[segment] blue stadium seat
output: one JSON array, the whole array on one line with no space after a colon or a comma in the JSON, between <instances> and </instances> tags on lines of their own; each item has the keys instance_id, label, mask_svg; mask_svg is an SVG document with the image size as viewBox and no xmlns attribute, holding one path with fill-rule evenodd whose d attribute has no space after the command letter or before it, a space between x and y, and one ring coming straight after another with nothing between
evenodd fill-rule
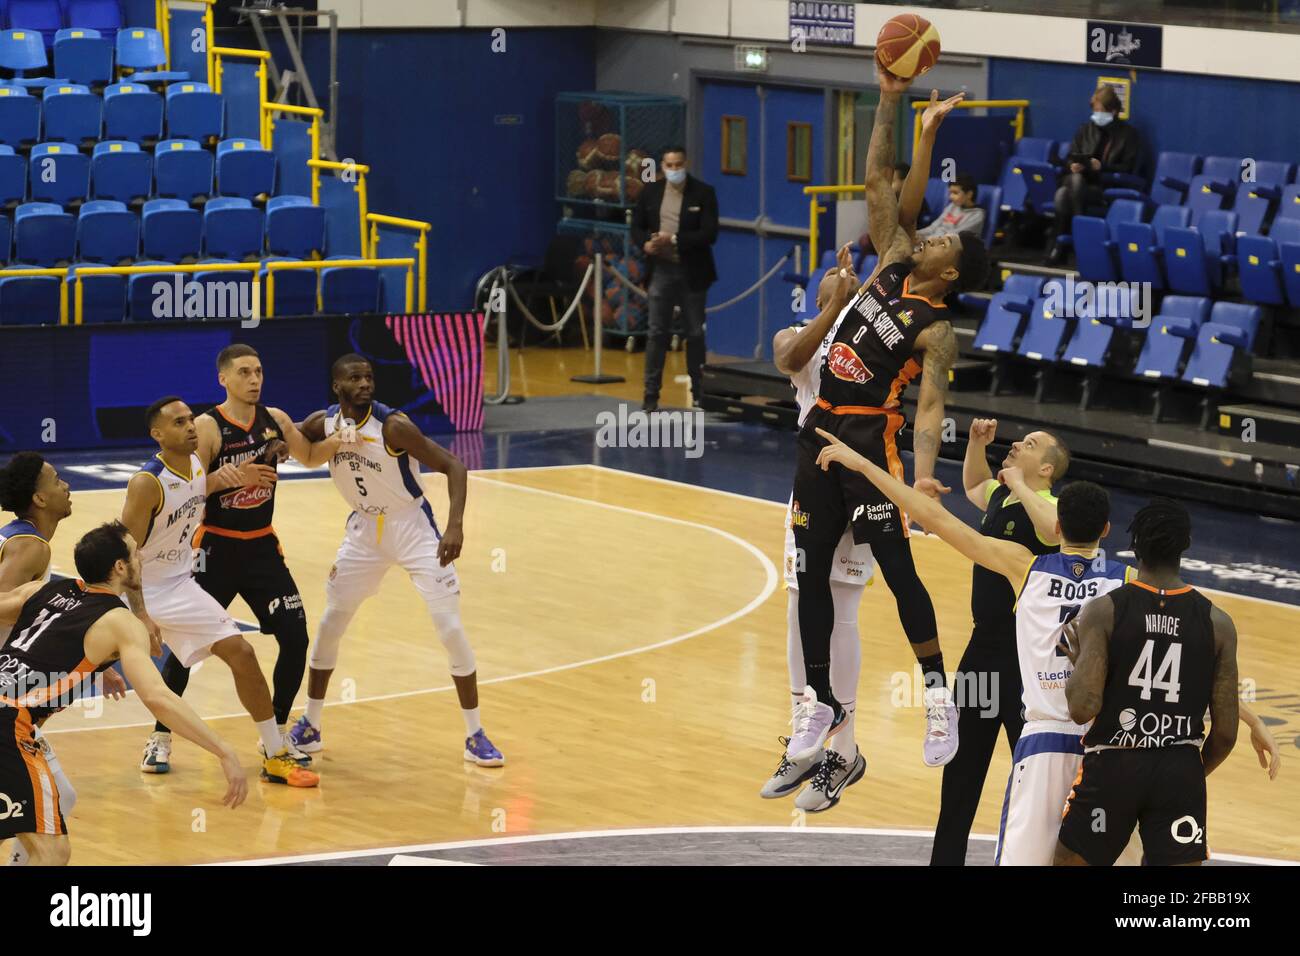
<instances>
[{"instance_id":1,"label":"blue stadium seat","mask_svg":"<svg viewBox=\"0 0 1300 956\"><path fill-rule=\"evenodd\" d=\"M1276 220L1269 236L1277 245L1279 265L1278 269L1287 300L1293 306L1300 307L1300 220Z\"/></svg>"},{"instance_id":2,"label":"blue stadium seat","mask_svg":"<svg viewBox=\"0 0 1300 956\"><path fill-rule=\"evenodd\" d=\"M863 256L859 262L855 264L855 271L860 278L865 281L875 270L878 264L879 256L873 253Z\"/></svg>"},{"instance_id":3,"label":"blue stadium seat","mask_svg":"<svg viewBox=\"0 0 1300 956\"><path fill-rule=\"evenodd\" d=\"M1196 343L1182 376L1183 381L1202 387L1221 388L1227 386L1236 356L1250 354L1261 319L1261 308L1255 305L1220 301L1214 304L1208 321L1201 326L1196 338Z\"/></svg>"},{"instance_id":4,"label":"blue stadium seat","mask_svg":"<svg viewBox=\"0 0 1300 956\"><path fill-rule=\"evenodd\" d=\"M142 218L143 254L146 258L178 263L188 259L197 259L200 253L202 229L202 218L199 212L182 199L163 198L149 200L144 204Z\"/></svg>"},{"instance_id":5,"label":"blue stadium seat","mask_svg":"<svg viewBox=\"0 0 1300 956\"><path fill-rule=\"evenodd\" d=\"M214 156L193 140L165 140L158 143L154 153L154 172L157 196L165 198L177 198L189 202L212 195Z\"/></svg>"},{"instance_id":6,"label":"blue stadium seat","mask_svg":"<svg viewBox=\"0 0 1300 956\"><path fill-rule=\"evenodd\" d=\"M1163 258L1168 286L1172 291L1192 295L1210 295L1223 286L1224 267L1233 257L1233 239L1236 223L1235 215L1229 211L1211 210L1202 214L1200 226L1195 228L1168 227L1164 233Z\"/></svg>"},{"instance_id":7,"label":"blue stadium seat","mask_svg":"<svg viewBox=\"0 0 1300 956\"><path fill-rule=\"evenodd\" d=\"M1192 178L1200 172L1202 164L1201 156L1184 152L1163 151L1158 154L1156 167L1149 195L1150 201L1157 205L1183 205Z\"/></svg>"},{"instance_id":8,"label":"blue stadium seat","mask_svg":"<svg viewBox=\"0 0 1300 956\"><path fill-rule=\"evenodd\" d=\"M261 209L255 208L248 199L236 197L217 197L208 201L203 210L204 245L206 257L238 262L260 259L264 236L264 215Z\"/></svg>"},{"instance_id":9,"label":"blue stadium seat","mask_svg":"<svg viewBox=\"0 0 1300 956\"><path fill-rule=\"evenodd\" d=\"M1137 200L1119 199L1111 203L1104 218L1076 215L1072 220L1071 245L1075 248L1078 270L1081 277L1091 281L1114 281L1120 278L1116 254L1118 224L1126 222L1141 222L1144 210L1143 203Z\"/></svg>"},{"instance_id":10,"label":"blue stadium seat","mask_svg":"<svg viewBox=\"0 0 1300 956\"><path fill-rule=\"evenodd\" d=\"M69 27L76 28L87 28L97 31L110 43L115 42L117 32L124 26L124 16L119 0L66 0L66 14Z\"/></svg>"},{"instance_id":11,"label":"blue stadium seat","mask_svg":"<svg viewBox=\"0 0 1300 956\"><path fill-rule=\"evenodd\" d=\"M1002 290L994 294L990 300L973 346L976 350L994 353L1010 353L1014 351L1025 321L1042 291L1044 278L1026 275L1011 275L1006 281Z\"/></svg>"},{"instance_id":12,"label":"blue stadium seat","mask_svg":"<svg viewBox=\"0 0 1300 956\"><path fill-rule=\"evenodd\" d=\"M1073 334L1062 356L1062 362L1078 367L1100 368L1105 366L1115 328L1132 328L1132 320L1140 303L1138 290L1127 286L1111 286L1097 291L1091 306L1080 313Z\"/></svg>"},{"instance_id":13,"label":"blue stadium seat","mask_svg":"<svg viewBox=\"0 0 1300 956\"><path fill-rule=\"evenodd\" d=\"M208 320L231 319L247 320L253 318L252 279L251 272L197 271L192 278L202 288L205 307L203 318ZM221 258L204 258L200 263L231 263L232 260Z\"/></svg>"},{"instance_id":14,"label":"blue stadium seat","mask_svg":"<svg viewBox=\"0 0 1300 956\"><path fill-rule=\"evenodd\" d=\"M142 143L156 141L162 137L163 114L163 98L139 82L123 82L108 86L104 91L103 112L104 126L103 135L105 139L126 140Z\"/></svg>"},{"instance_id":15,"label":"blue stadium seat","mask_svg":"<svg viewBox=\"0 0 1300 956\"><path fill-rule=\"evenodd\" d=\"M83 204L79 212L77 224L77 234L79 257L84 262L106 265L117 265L126 260L133 260L139 255L140 223L135 214L129 211L124 203L113 200L93 200Z\"/></svg>"},{"instance_id":16,"label":"blue stadium seat","mask_svg":"<svg viewBox=\"0 0 1300 956\"><path fill-rule=\"evenodd\" d=\"M90 141L99 141L102 124L102 100L82 84L60 84L46 87L43 95L44 137L46 141L66 142L78 146Z\"/></svg>"},{"instance_id":17,"label":"blue stadium seat","mask_svg":"<svg viewBox=\"0 0 1300 956\"><path fill-rule=\"evenodd\" d=\"M13 226L11 221L8 217L0 216L0 263L7 263L12 259L13 233Z\"/></svg>"},{"instance_id":18,"label":"blue stadium seat","mask_svg":"<svg viewBox=\"0 0 1300 956\"><path fill-rule=\"evenodd\" d=\"M1300 219L1300 184L1293 184L1282 187L1278 206L1274 219L1274 225L1278 221L1284 219Z\"/></svg>"},{"instance_id":19,"label":"blue stadium seat","mask_svg":"<svg viewBox=\"0 0 1300 956\"><path fill-rule=\"evenodd\" d=\"M1070 318L1064 314L1064 306L1074 304L1066 302L1066 287L1064 281L1059 279L1050 279L1044 283L1040 296L1034 301L1017 353L1021 357L1040 362L1054 362L1069 331Z\"/></svg>"},{"instance_id":20,"label":"blue stadium seat","mask_svg":"<svg viewBox=\"0 0 1300 956\"><path fill-rule=\"evenodd\" d=\"M24 88L15 86L1 86L0 91L0 143L12 147L29 146L34 144L40 139L40 101L29 94Z\"/></svg>"},{"instance_id":21,"label":"blue stadium seat","mask_svg":"<svg viewBox=\"0 0 1300 956\"><path fill-rule=\"evenodd\" d=\"M28 29L9 29L0 32L0 68L15 71L15 77L8 81L11 85L29 87L42 87L57 81L53 78L27 76L30 71L45 70L49 64L45 45L39 32Z\"/></svg>"},{"instance_id":22,"label":"blue stadium seat","mask_svg":"<svg viewBox=\"0 0 1300 956\"><path fill-rule=\"evenodd\" d=\"M305 270L277 270L275 280L275 316L313 315L317 310L319 271ZM810 295L805 298L805 309L813 309L808 318L816 317L816 309L812 304L814 297ZM278 261L298 261L290 257L270 256L263 262ZM262 286L266 288L266 269L262 269Z\"/></svg>"},{"instance_id":23,"label":"blue stadium seat","mask_svg":"<svg viewBox=\"0 0 1300 956\"><path fill-rule=\"evenodd\" d=\"M1001 207L1001 187L979 183L977 190L976 205L985 211L985 219L981 237L986 248L990 248L993 244L996 234L996 229Z\"/></svg>"},{"instance_id":24,"label":"blue stadium seat","mask_svg":"<svg viewBox=\"0 0 1300 956\"><path fill-rule=\"evenodd\" d=\"M168 85L165 96L167 131L168 138L192 139L202 142L219 139L224 134L224 101L221 95L213 92L208 84L190 81Z\"/></svg>"},{"instance_id":25,"label":"blue stadium seat","mask_svg":"<svg viewBox=\"0 0 1300 956\"><path fill-rule=\"evenodd\" d=\"M1024 210L1035 215L1048 216L1054 215L1054 202L1058 176L1056 168L1044 162L1022 160L1017 163L1018 176L1023 186L1025 197L1023 205Z\"/></svg>"},{"instance_id":26,"label":"blue stadium seat","mask_svg":"<svg viewBox=\"0 0 1300 956\"><path fill-rule=\"evenodd\" d=\"M1014 144L1013 156L1021 158L1043 162L1049 161L1057 145L1055 141L1046 138L1028 137L1022 137Z\"/></svg>"},{"instance_id":27,"label":"blue stadium seat","mask_svg":"<svg viewBox=\"0 0 1300 956\"><path fill-rule=\"evenodd\" d=\"M1043 138L1023 137L1016 141L1013 155L1006 160L998 183L1002 193L1000 208L1006 211L1023 211L1026 192L1019 165L1021 159L1042 163L1048 163L1057 145L1055 141Z\"/></svg>"},{"instance_id":28,"label":"blue stadium seat","mask_svg":"<svg viewBox=\"0 0 1300 956\"><path fill-rule=\"evenodd\" d=\"M111 40L104 37L98 30L85 28L67 28L57 32L53 49L54 72L59 76L73 83L96 87L103 87L110 83L113 77L113 49Z\"/></svg>"},{"instance_id":29,"label":"blue stadium seat","mask_svg":"<svg viewBox=\"0 0 1300 956\"><path fill-rule=\"evenodd\" d=\"M1243 184L1236 193L1232 208L1238 219L1237 231L1239 235L1257 235L1263 232L1263 224L1273 204L1267 196L1249 184Z\"/></svg>"},{"instance_id":30,"label":"blue stadium seat","mask_svg":"<svg viewBox=\"0 0 1300 956\"><path fill-rule=\"evenodd\" d=\"M339 267L321 269L321 311L326 314L352 314L377 312L379 303L380 279L378 269L367 267ZM351 258L346 255L331 258Z\"/></svg>"},{"instance_id":31,"label":"blue stadium seat","mask_svg":"<svg viewBox=\"0 0 1300 956\"><path fill-rule=\"evenodd\" d=\"M1242 181L1244 166L1242 157L1211 155L1206 155L1203 161L1200 174L1205 177L1230 186L1233 191Z\"/></svg>"},{"instance_id":32,"label":"blue stadium seat","mask_svg":"<svg viewBox=\"0 0 1300 956\"><path fill-rule=\"evenodd\" d=\"M7 145L0 145L0 207L10 209L25 200L27 183L26 160L15 153L12 147Z\"/></svg>"},{"instance_id":33,"label":"blue stadium seat","mask_svg":"<svg viewBox=\"0 0 1300 956\"><path fill-rule=\"evenodd\" d=\"M161 34L155 29L131 25L120 30L116 37L116 60L118 68L132 70L130 77L133 82L168 82L189 80L189 72L158 69L165 66L167 59Z\"/></svg>"},{"instance_id":34,"label":"blue stadium seat","mask_svg":"<svg viewBox=\"0 0 1300 956\"><path fill-rule=\"evenodd\" d=\"M148 322L184 320L185 283L189 277L180 273L153 273L127 276L127 313L132 322ZM144 260L135 265L166 265L171 263L154 260ZM178 277L181 290L179 302L174 291Z\"/></svg>"},{"instance_id":35,"label":"blue stadium seat","mask_svg":"<svg viewBox=\"0 0 1300 956\"><path fill-rule=\"evenodd\" d=\"M15 261L42 268L70 262L75 258L76 232L76 219L70 214L65 212L56 204L41 202L30 202L18 206L14 212Z\"/></svg>"},{"instance_id":36,"label":"blue stadium seat","mask_svg":"<svg viewBox=\"0 0 1300 956\"><path fill-rule=\"evenodd\" d=\"M47 276L4 278L4 270L0 270L0 324L15 325L54 325L60 321L60 278Z\"/></svg>"},{"instance_id":37,"label":"blue stadium seat","mask_svg":"<svg viewBox=\"0 0 1300 956\"><path fill-rule=\"evenodd\" d=\"M1183 206L1163 205L1157 207L1149 223L1135 222L1123 222L1116 224L1114 229L1119 257L1121 275L1124 281L1149 282L1155 290L1165 289L1165 278L1163 265L1163 242L1166 229L1172 226L1186 227L1190 221L1191 211Z\"/></svg>"},{"instance_id":38,"label":"blue stadium seat","mask_svg":"<svg viewBox=\"0 0 1300 956\"><path fill-rule=\"evenodd\" d=\"M1253 302L1277 306L1300 303L1300 274L1295 267L1300 264L1300 219L1280 218L1275 221L1268 237L1250 235L1238 237L1236 241L1237 270L1243 297ZM1289 294L1296 294L1297 298L1289 299Z\"/></svg>"},{"instance_id":39,"label":"blue stadium seat","mask_svg":"<svg viewBox=\"0 0 1300 956\"><path fill-rule=\"evenodd\" d=\"M89 192L90 157L80 152L74 145L66 143L41 143L32 148L29 165L29 197L36 202L49 202L64 205L84 200Z\"/></svg>"},{"instance_id":40,"label":"blue stadium seat","mask_svg":"<svg viewBox=\"0 0 1300 956\"><path fill-rule=\"evenodd\" d=\"M1209 318L1211 303L1205 297L1166 296L1148 330L1134 370L1135 375L1150 379L1172 379L1178 376L1182 366L1184 350L1189 339L1195 339L1200 327Z\"/></svg>"},{"instance_id":41,"label":"blue stadium seat","mask_svg":"<svg viewBox=\"0 0 1300 956\"><path fill-rule=\"evenodd\" d=\"M1204 175L1198 175L1192 179L1184 205L1191 211L1191 227L1197 226L1203 214L1209 211L1221 210L1233 192L1231 184L1225 185L1223 180Z\"/></svg>"},{"instance_id":42,"label":"blue stadium seat","mask_svg":"<svg viewBox=\"0 0 1300 956\"><path fill-rule=\"evenodd\" d=\"M142 202L149 197L152 191L153 173L153 158L137 144L129 141L101 141L94 146L91 162L91 198L117 200L125 203Z\"/></svg>"},{"instance_id":43,"label":"blue stadium seat","mask_svg":"<svg viewBox=\"0 0 1300 956\"><path fill-rule=\"evenodd\" d=\"M283 195L271 198L266 205L266 228L267 250L272 255L303 259L321 258L325 252L326 229L324 208L312 204L309 196ZM857 261L854 268L864 282L869 273L863 269L864 262Z\"/></svg>"},{"instance_id":44,"label":"blue stadium seat","mask_svg":"<svg viewBox=\"0 0 1300 956\"><path fill-rule=\"evenodd\" d=\"M87 324L123 321L126 310L127 277L122 275L84 275L82 279L82 322ZM68 279L68 300L70 314L75 308L76 276L79 268L96 265L94 262L69 266Z\"/></svg>"},{"instance_id":45,"label":"blue stadium seat","mask_svg":"<svg viewBox=\"0 0 1300 956\"><path fill-rule=\"evenodd\" d=\"M263 148L257 139L233 138L219 142L216 151L216 180L218 194L225 196L234 196L252 199L273 194L276 177L276 157L274 153Z\"/></svg>"},{"instance_id":46,"label":"blue stadium seat","mask_svg":"<svg viewBox=\"0 0 1300 956\"><path fill-rule=\"evenodd\" d=\"M923 202L923 207L916 222L920 226L927 225L939 216L947 205L948 197L948 184L938 178L929 178L927 182Z\"/></svg>"},{"instance_id":47,"label":"blue stadium seat","mask_svg":"<svg viewBox=\"0 0 1300 956\"><path fill-rule=\"evenodd\" d=\"M37 31L41 36L42 42L47 49L53 46L56 34L63 25L63 14L58 0L8 0L8 14L7 23L10 28Z\"/></svg>"}]
</instances>

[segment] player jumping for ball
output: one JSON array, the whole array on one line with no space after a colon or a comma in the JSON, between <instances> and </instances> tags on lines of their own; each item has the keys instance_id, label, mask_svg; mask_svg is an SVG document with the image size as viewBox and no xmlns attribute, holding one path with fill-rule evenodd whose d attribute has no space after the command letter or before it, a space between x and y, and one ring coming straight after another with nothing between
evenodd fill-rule
<instances>
[{"instance_id":1,"label":"player jumping for ball","mask_svg":"<svg viewBox=\"0 0 1300 956\"><path fill-rule=\"evenodd\" d=\"M361 603L377 591L387 570L396 564L405 571L424 600L437 635L445 647L466 727L463 758L480 766L502 766L505 759L488 738L480 723L475 658L461 621L458 577L452 564L464 544L462 523L467 491L467 469L458 458L426 437L405 414L373 400L374 374L368 359L354 353L338 358L332 368L332 388L340 403L310 415L299 427L310 440L319 441L341 429L355 430L356 442L330 459L329 468L334 484L353 511L326 585L327 603L311 650L307 712L294 726L290 734L297 747L309 753L322 750L322 714L328 683L337 662L339 642ZM418 477L420 464L447 476L450 506L447 527L441 534Z\"/></svg>"}]
</instances>

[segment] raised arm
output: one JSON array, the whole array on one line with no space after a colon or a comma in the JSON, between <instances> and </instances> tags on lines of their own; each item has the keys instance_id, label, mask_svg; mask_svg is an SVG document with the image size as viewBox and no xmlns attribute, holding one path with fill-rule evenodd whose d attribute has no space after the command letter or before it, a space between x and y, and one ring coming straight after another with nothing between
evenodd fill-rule
<instances>
[{"instance_id":1,"label":"raised arm","mask_svg":"<svg viewBox=\"0 0 1300 956\"><path fill-rule=\"evenodd\" d=\"M881 94L876 109L866 163L865 186L868 220L868 232L873 245L879 254L879 263L884 266L906 259L912 252L912 240L899 223L898 203L893 193L891 182L895 151L895 127L901 95L906 91L911 81L899 79L876 65Z\"/></svg>"},{"instance_id":2,"label":"raised arm","mask_svg":"<svg viewBox=\"0 0 1300 956\"><path fill-rule=\"evenodd\" d=\"M951 323L945 320L933 324L918 337L917 346L923 350L923 371L914 426L913 446L914 458L914 482L929 494L947 490L933 478L942 435L945 402L949 381L949 375L957 355L957 341Z\"/></svg>"},{"instance_id":3,"label":"raised arm","mask_svg":"<svg viewBox=\"0 0 1300 956\"><path fill-rule=\"evenodd\" d=\"M967 446L963 464L963 486L968 500L982 511L986 510L992 484L994 480L987 461L986 451L995 436L997 423L997 419L973 419L970 427Z\"/></svg>"},{"instance_id":4,"label":"raised arm","mask_svg":"<svg viewBox=\"0 0 1300 956\"><path fill-rule=\"evenodd\" d=\"M793 375L804 369L817 350L819 344L830 330L839 314L850 300L857 286L857 278L853 271L848 244L844 245L837 254L838 265L843 274L832 283L832 293L816 318L800 331L786 327L777 332L773 341L773 358L777 369L786 375Z\"/></svg>"},{"instance_id":5,"label":"raised arm","mask_svg":"<svg viewBox=\"0 0 1300 956\"><path fill-rule=\"evenodd\" d=\"M1206 777L1225 760L1235 745L1238 731L1239 709L1238 669L1236 657L1237 635L1234 624L1229 616L1217 607L1213 607L1211 612L1216 648L1216 657L1210 706L1211 727L1201 752Z\"/></svg>"},{"instance_id":6,"label":"raised arm","mask_svg":"<svg viewBox=\"0 0 1300 956\"><path fill-rule=\"evenodd\" d=\"M971 528L944 508L941 503L899 481L827 432L818 427L817 432L830 443L819 453L817 464L825 470L834 462L863 474L907 515L974 562L1007 577L1014 587L1018 587L1034 557L1030 551L1017 543L988 537Z\"/></svg>"},{"instance_id":7,"label":"raised arm","mask_svg":"<svg viewBox=\"0 0 1300 956\"><path fill-rule=\"evenodd\" d=\"M467 494L467 469L460 459L425 436L405 414L397 413L388 417L383 426L383 434L386 445L400 452L405 451L430 470L443 473L447 478L449 498L449 517L439 543L440 564L445 567L458 557L463 546L463 518Z\"/></svg>"},{"instance_id":8,"label":"raised arm","mask_svg":"<svg viewBox=\"0 0 1300 956\"><path fill-rule=\"evenodd\" d=\"M1110 595L1102 595L1084 604L1079 614L1063 630L1062 645L1074 668L1066 686L1066 694L1071 720L1080 725L1090 722L1100 712L1108 665L1109 640L1113 628L1114 605Z\"/></svg>"},{"instance_id":9,"label":"raised arm","mask_svg":"<svg viewBox=\"0 0 1300 956\"><path fill-rule=\"evenodd\" d=\"M931 90L930 101L922 116L922 128L920 137L913 154L911 167L905 180L899 202L899 224L909 237L913 237L928 183L932 160L932 153L938 129L943 120L965 97L964 91L942 101L938 100L938 90Z\"/></svg>"},{"instance_id":10,"label":"raised arm","mask_svg":"<svg viewBox=\"0 0 1300 956\"><path fill-rule=\"evenodd\" d=\"M1023 469L1013 466L999 472L999 479L1004 482L1023 505L1034 526L1037 537L1046 544L1060 544L1060 539L1056 499L1043 496L1028 486L1024 479Z\"/></svg>"},{"instance_id":11,"label":"raised arm","mask_svg":"<svg viewBox=\"0 0 1300 956\"><path fill-rule=\"evenodd\" d=\"M338 451L341 445L341 436L337 434L317 440L312 440L302 433L288 415L278 408L268 408L268 412L276 422L284 436L290 454L295 460L308 467L317 467L328 462Z\"/></svg>"}]
</instances>

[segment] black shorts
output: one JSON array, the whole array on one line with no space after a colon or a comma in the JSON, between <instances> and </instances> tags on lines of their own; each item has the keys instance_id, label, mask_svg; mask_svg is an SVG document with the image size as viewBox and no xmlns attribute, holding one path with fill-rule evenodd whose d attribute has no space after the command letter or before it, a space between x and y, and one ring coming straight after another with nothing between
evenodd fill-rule
<instances>
[{"instance_id":1,"label":"black shorts","mask_svg":"<svg viewBox=\"0 0 1300 956\"><path fill-rule=\"evenodd\" d=\"M1080 775L1068 800L1059 835L1060 842L1094 866L1112 866L1130 840L1135 824L1139 829L1146 864L1157 866L1191 864L1207 860L1205 775L1199 748L1189 744L1145 749L1113 748L1084 754Z\"/></svg>"},{"instance_id":2,"label":"black shorts","mask_svg":"<svg viewBox=\"0 0 1300 956\"><path fill-rule=\"evenodd\" d=\"M277 634L287 626L305 626L305 614L299 590L286 564L276 535L272 533L253 538L242 539L219 535L206 528L198 542L203 552L203 561L195 575L198 585L227 609L237 595L243 598L255 615L262 634Z\"/></svg>"},{"instance_id":3,"label":"black shorts","mask_svg":"<svg viewBox=\"0 0 1300 956\"><path fill-rule=\"evenodd\" d=\"M0 704L0 841L25 833L60 835L67 833L59 802L58 787L48 766L41 744L33 735L33 721L31 712L25 708Z\"/></svg>"},{"instance_id":4,"label":"black shorts","mask_svg":"<svg viewBox=\"0 0 1300 956\"><path fill-rule=\"evenodd\" d=\"M835 414L819 407L813 407L798 438L798 460L793 487L795 533L828 543L838 541L847 525L852 525L854 543L863 544L909 536L906 516L863 475L836 463L824 472L816 463L817 456L827 443L814 429L822 428L901 481L905 477L894 439L904 424L903 413L877 414Z\"/></svg>"}]
</instances>

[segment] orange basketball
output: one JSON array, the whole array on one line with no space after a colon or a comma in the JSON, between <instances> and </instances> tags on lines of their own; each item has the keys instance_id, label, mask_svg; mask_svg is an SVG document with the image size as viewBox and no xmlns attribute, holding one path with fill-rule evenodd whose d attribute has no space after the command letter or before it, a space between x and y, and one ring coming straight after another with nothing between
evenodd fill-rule
<instances>
[{"instance_id":1,"label":"orange basketball","mask_svg":"<svg viewBox=\"0 0 1300 956\"><path fill-rule=\"evenodd\" d=\"M877 37L876 58L881 67L902 79L918 77L929 71L937 62L940 52L940 41L938 31L930 22L919 15L909 13L894 16L884 24Z\"/></svg>"}]
</instances>

